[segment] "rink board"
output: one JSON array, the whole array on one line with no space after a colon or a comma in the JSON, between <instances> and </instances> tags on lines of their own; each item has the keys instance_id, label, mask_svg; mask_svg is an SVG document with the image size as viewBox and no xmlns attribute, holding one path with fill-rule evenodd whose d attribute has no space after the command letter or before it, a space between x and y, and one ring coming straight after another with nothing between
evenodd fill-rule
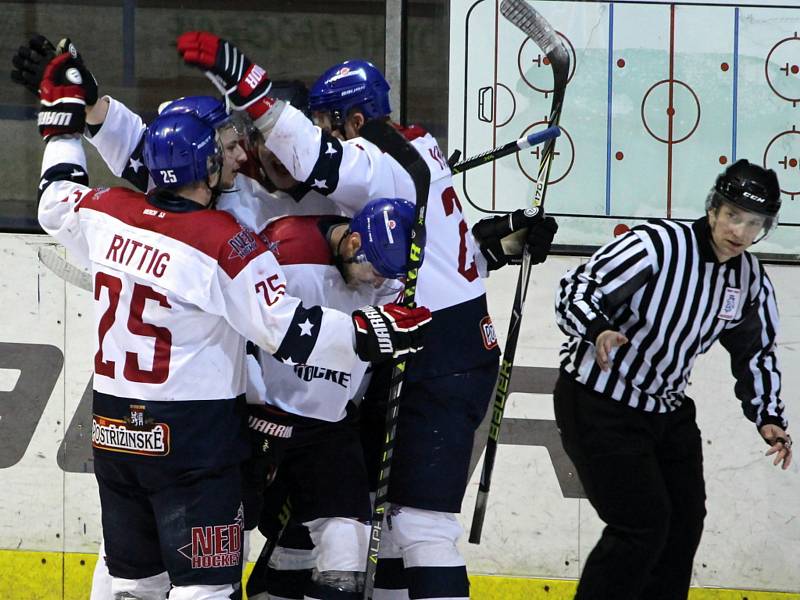
<instances>
[{"instance_id":1,"label":"rink board","mask_svg":"<svg viewBox=\"0 0 800 600\"><path fill-rule=\"evenodd\" d=\"M0 254L6 267L0 286L0 304L3 308L0 356L0 599L84 597L101 534L97 488L92 472L89 416L92 355L91 295L62 281L37 261L37 249L43 245L64 252L44 236L4 234L0 236ZM481 546L461 542L471 573L500 576L474 579L474 598L566 598L602 526L585 499L555 432L550 394L557 369L557 351L563 337L553 322L553 294L559 277L582 259L552 256L545 264L534 268L501 439ZM692 586L705 589L701 598L741 597L711 595L713 589L790 592L800 599L800 521L797 517L800 480L797 462L786 473L772 467L754 427L742 417L724 351L717 347L697 363L689 394L697 401L699 426L703 432L708 501L705 532L695 563ZM800 279L797 266L768 266L782 309L780 348L788 415L791 422L800 382L800 305ZM505 334L516 275L510 269L489 278L490 309L501 337ZM479 476L479 463L472 472L461 521L468 532ZM478 436L473 463L478 463L486 437L486 423ZM748 592L742 598L779 598L776 594L761 596ZM254 560L261 541L256 540L249 560Z\"/></svg>"}]
</instances>

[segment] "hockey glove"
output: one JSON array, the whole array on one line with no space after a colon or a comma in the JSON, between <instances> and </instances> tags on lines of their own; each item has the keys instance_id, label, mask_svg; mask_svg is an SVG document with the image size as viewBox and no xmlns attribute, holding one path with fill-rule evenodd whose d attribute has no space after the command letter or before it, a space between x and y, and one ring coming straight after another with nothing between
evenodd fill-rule
<instances>
[{"instance_id":1,"label":"hockey glove","mask_svg":"<svg viewBox=\"0 0 800 600\"><path fill-rule=\"evenodd\" d=\"M84 77L81 72L78 61L68 53L63 53L49 62L44 71L40 87L40 110L38 120L39 132L46 141L52 136L83 133L85 125L86 94L83 85Z\"/></svg>"},{"instance_id":2,"label":"hockey glove","mask_svg":"<svg viewBox=\"0 0 800 600\"><path fill-rule=\"evenodd\" d=\"M423 348L422 342L424 327L431 319L430 311L426 307L408 308L397 304L392 303L380 306L367 306L355 311L352 315L356 333L356 353L362 360L375 363L408 353L413 353Z\"/></svg>"},{"instance_id":3,"label":"hockey glove","mask_svg":"<svg viewBox=\"0 0 800 600\"><path fill-rule=\"evenodd\" d=\"M495 270L519 259L522 253L522 242L527 245L531 254L531 264L543 263L549 252L554 235L558 228L556 221L551 217L545 217L542 209L535 207L527 209L519 209L509 214L490 217L481 220L473 226L472 232L487 263L488 271Z\"/></svg>"},{"instance_id":4,"label":"hockey glove","mask_svg":"<svg viewBox=\"0 0 800 600\"><path fill-rule=\"evenodd\" d=\"M81 73L85 95L86 104L90 106L96 103L98 96L97 80L85 66L81 56L69 38L63 38L55 47L46 37L36 33L29 41L27 46L20 46L11 61L15 69L11 71L11 80L22 85L32 93L38 96L41 83L45 69L49 62L58 55L68 51L80 64L76 66Z\"/></svg>"},{"instance_id":5,"label":"hockey glove","mask_svg":"<svg viewBox=\"0 0 800 600\"><path fill-rule=\"evenodd\" d=\"M177 43L177 49L186 64L197 67L205 71L213 83L226 97L233 110L245 110L267 95L271 87L271 82L264 69L250 61L238 47L228 41L208 32L193 31L180 34Z\"/></svg>"},{"instance_id":6,"label":"hockey glove","mask_svg":"<svg viewBox=\"0 0 800 600\"><path fill-rule=\"evenodd\" d=\"M265 405L255 404L248 404L248 425L250 436L252 456L249 466L257 470L255 483L267 485L271 484L274 480L292 434L292 427L285 423L286 414L279 410Z\"/></svg>"}]
</instances>

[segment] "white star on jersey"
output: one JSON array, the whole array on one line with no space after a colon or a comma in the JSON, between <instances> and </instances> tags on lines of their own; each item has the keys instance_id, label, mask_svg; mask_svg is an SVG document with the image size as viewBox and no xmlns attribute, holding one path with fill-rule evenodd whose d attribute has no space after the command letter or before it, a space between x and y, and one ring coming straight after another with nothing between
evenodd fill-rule
<instances>
[{"instance_id":1,"label":"white star on jersey","mask_svg":"<svg viewBox=\"0 0 800 600\"><path fill-rule=\"evenodd\" d=\"M293 366L297 364L291 357L286 357L288 358L281 359L281 362L290 366Z\"/></svg>"},{"instance_id":2,"label":"white star on jersey","mask_svg":"<svg viewBox=\"0 0 800 600\"><path fill-rule=\"evenodd\" d=\"M325 179L322 180L314 179L314 183L312 187L315 187L321 189L327 189L327 183Z\"/></svg>"},{"instance_id":3,"label":"white star on jersey","mask_svg":"<svg viewBox=\"0 0 800 600\"><path fill-rule=\"evenodd\" d=\"M334 155L338 153L339 152L335 149L334 149L331 142L327 142L328 147L325 153L327 155Z\"/></svg>"},{"instance_id":4,"label":"white star on jersey","mask_svg":"<svg viewBox=\"0 0 800 600\"><path fill-rule=\"evenodd\" d=\"M305 335L311 336L314 325L309 319L306 319L304 323L297 324L301 330L301 336L307 336Z\"/></svg>"},{"instance_id":5,"label":"white star on jersey","mask_svg":"<svg viewBox=\"0 0 800 600\"><path fill-rule=\"evenodd\" d=\"M135 172L133 173L138 173L139 168L143 167L143 163L134 157L131 157L129 161L129 168L130 168Z\"/></svg>"}]
</instances>

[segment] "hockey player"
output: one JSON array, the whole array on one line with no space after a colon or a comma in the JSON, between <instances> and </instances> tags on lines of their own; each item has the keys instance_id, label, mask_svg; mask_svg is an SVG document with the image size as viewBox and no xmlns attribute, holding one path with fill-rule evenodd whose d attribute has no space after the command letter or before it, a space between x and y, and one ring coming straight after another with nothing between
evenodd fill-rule
<instances>
[{"instance_id":1,"label":"hockey player","mask_svg":"<svg viewBox=\"0 0 800 600\"><path fill-rule=\"evenodd\" d=\"M331 600L360 599L363 588L365 560L369 533L370 506L368 480L356 422L356 404L363 395L365 362L348 373L303 366L289 366L261 356L264 389L259 395L261 407L251 407L250 427L263 440L277 472L273 483L266 491L270 511L288 495L293 521L307 525L313 545L313 554L301 563L296 562L303 553L294 552L294 566L313 566L312 581L299 589L300 597ZM287 274L287 293L342 310L361 306L387 294L396 295L402 287L389 284L405 275L414 211L412 203L398 199L380 199L370 202L351 219L333 216L288 216L272 221L262 234ZM264 588L248 582L248 596L259 599ZM274 517L267 511L261 529L269 539L276 534L262 529ZM289 553L282 549L278 552L286 557Z\"/></svg>"},{"instance_id":2,"label":"hockey player","mask_svg":"<svg viewBox=\"0 0 800 600\"><path fill-rule=\"evenodd\" d=\"M497 373L499 354L474 253L474 244L452 184L446 160L432 136L417 126L401 130L432 171L426 215L427 242L426 259L419 273L417 300L430 306L435 316L425 351L412 360L408 368L393 457L389 499L393 503L391 528L383 527L382 555L396 557L394 564L403 566L412 598L466 598L469 594L465 562L455 545L462 532L454 513L459 512L465 488L474 432L485 414ZM251 63L237 47L207 32L190 32L180 36L177 47L185 62L209 72L228 93L228 102L235 110L246 110L263 136L265 143L298 181L333 200L349 215L375 197L415 198L412 179L396 160L358 134L369 119L389 119L388 84L373 64L354 60L333 67L312 86L310 102L322 125L327 125L338 135L312 124L300 111L268 95L270 83L265 70ZM534 263L545 259L555 228L555 222L540 214L531 217Z\"/></svg>"},{"instance_id":3,"label":"hockey player","mask_svg":"<svg viewBox=\"0 0 800 600\"><path fill-rule=\"evenodd\" d=\"M243 406L245 381L244 337L252 340L279 360L349 372L358 358L375 361L418 348L420 328L430 317L426 309L409 310L393 305L356 311L353 317L320 307L308 307L286 294L284 274L264 243L224 212L207 210L225 183L231 182L239 163L235 134L223 128L217 131L194 115L170 114L157 118L144 137L144 158L158 188L149 197L123 188L90 189L79 135L83 132L88 76L80 60L64 52L46 66L40 87L39 129L47 144L43 158L39 214L42 227L92 267L98 336L94 379L93 442L107 556L115 597L164 598L171 580L170 599L229 598L241 574L242 522L240 464L248 452Z\"/></svg>"},{"instance_id":4,"label":"hockey player","mask_svg":"<svg viewBox=\"0 0 800 600\"><path fill-rule=\"evenodd\" d=\"M576 596L578 600L603 598L669 600L686 599L689 589L693 559L701 538L706 508L701 435L695 419L695 403L685 392L695 360L718 340L730 354L735 394L774 458L772 464L790 467L793 445L787 429L776 350L778 312L774 289L760 262L746 250L777 225L781 192L775 172L740 159L720 174L706 199L706 215L690 225L666 220L651 220L599 249L589 260L563 277L556 301L556 320L568 337L561 349L561 371L554 393L555 416L564 448L574 464L592 505L607 525L584 565Z\"/></svg>"}]
</instances>

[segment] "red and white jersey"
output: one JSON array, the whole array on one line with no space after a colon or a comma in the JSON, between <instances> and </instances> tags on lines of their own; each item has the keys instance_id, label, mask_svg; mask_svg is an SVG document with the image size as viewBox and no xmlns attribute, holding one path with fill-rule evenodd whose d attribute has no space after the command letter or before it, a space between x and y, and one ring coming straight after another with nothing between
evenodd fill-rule
<instances>
[{"instance_id":1,"label":"red and white jersey","mask_svg":"<svg viewBox=\"0 0 800 600\"><path fill-rule=\"evenodd\" d=\"M72 251L84 257L92 266L95 306L95 391L118 397L159 401L212 400L237 397L245 392L245 337L286 363L300 363L349 372L356 362L353 328L349 314L304 304L287 294L284 272L264 243L225 212L201 209L197 204L172 196L166 201L121 188L93 189L74 181L85 174L85 159L79 139L60 139L49 142L44 156L39 219L44 229Z\"/></svg>"},{"instance_id":2,"label":"red and white jersey","mask_svg":"<svg viewBox=\"0 0 800 600\"><path fill-rule=\"evenodd\" d=\"M499 353L495 334L486 308L485 291L474 257L476 249L452 182L450 169L435 139L418 126L400 130L424 159L431 173L431 178L425 222L427 232L424 260L419 272L416 299L418 304L429 308L435 314L426 335L425 349L412 358L414 365L409 371L411 378L433 376L461 371L496 360ZM309 189L328 197L351 216L372 199L399 197L415 202L416 194L411 176L396 160L365 139L357 138L343 142L314 126L303 113L286 104L266 140L266 145L283 163L293 176Z\"/></svg>"},{"instance_id":3,"label":"red and white jersey","mask_svg":"<svg viewBox=\"0 0 800 600\"><path fill-rule=\"evenodd\" d=\"M288 216L272 221L260 235L277 259L286 276L287 293L302 299L306 303L320 304L348 313L369 304L385 303L394 299L367 285L349 287L334 264L333 254L325 234L329 226L346 221L334 216ZM260 352L261 375L264 383L259 400L294 414L332 422L338 421L346 417L346 406L350 400L358 401L366 386L365 374L368 364L360 360L350 371L340 371L308 365L286 365Z\"/></svg>"}]
</instances>

